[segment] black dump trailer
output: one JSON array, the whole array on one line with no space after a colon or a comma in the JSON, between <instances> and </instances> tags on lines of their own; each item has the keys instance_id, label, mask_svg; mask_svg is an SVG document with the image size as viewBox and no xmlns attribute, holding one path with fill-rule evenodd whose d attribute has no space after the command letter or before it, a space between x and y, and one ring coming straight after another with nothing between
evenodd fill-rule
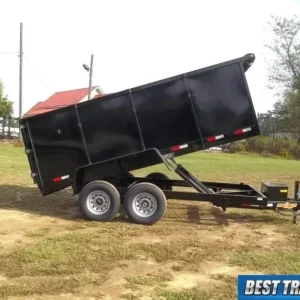
<instances>
[{"instance_id":1,"label":"black dump trailer","mask_svg":"<svg viewBox=\"0 0 300 300\"><path fill-rule=\"evenodd\" d=\"M287 199L288 187L281 184L263 183L261 191L257 191L252 186L242 183L203 182L191 174L182 166L175 162L176 157L259 135L260 131L245 75L255 59L254 54L248 54L243 57L134 88L38 115L21 119L20 126L33 179L44 196L72 186L74 194L78 194L79 209L86 219L100 221L112 220L118 212L122 204L127 215L132 221L142 224L154 224L162 218L166 209L166 199L178 199L202 201L208 201L224 210L228 207L274 209L280 206L294 208L294 222L299 208L297 184L294 200ZM165 174L154 173L142 178L133 176L130 171L162 163L169 169L176 172L182 180L171 180ZM193 187L195 192L183 191L174 191L173 187Z\"/></svg>"}]
</instances>

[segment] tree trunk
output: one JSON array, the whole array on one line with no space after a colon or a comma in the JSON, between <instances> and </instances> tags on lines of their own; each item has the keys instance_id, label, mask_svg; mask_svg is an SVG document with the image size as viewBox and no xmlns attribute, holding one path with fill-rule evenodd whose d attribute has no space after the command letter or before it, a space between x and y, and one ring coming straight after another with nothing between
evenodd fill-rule
<instances>
[{"instance_id":1,"label":"tree trunk","mask_svg":"<svg viewBox=\"0 0 300 300\"><path fill-rule=\"evenodd\" d=\"M2 122L2 134L4 137L5 133L5 119L3 118L1 122Z\"/></svg>"},{"instance_id":2,"label":"tree trunk","mask_svg":"<svg viewBox=\"0 0 300 300\"><path fill-rule=\"evenodd\" d=\"M7 122L8 128L8 132L7 135L8 133L8 138L11 138L11 125L12 123L10 119L8 117Z\"/></svg>"}]
</instances>

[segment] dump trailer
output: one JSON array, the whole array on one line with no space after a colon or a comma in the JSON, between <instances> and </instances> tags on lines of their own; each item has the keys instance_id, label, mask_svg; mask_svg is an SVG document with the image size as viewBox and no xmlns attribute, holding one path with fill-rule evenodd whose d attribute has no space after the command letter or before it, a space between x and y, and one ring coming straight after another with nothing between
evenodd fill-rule
<instances>
[{"instance_id":1,"label":"dump trailer","mask_svg":"<svg viewBox=\"0 0 300 300\"><path fill-rule=\"evenodd\" d=\"M295 223L299 204L298 197L299 183L295 187L295 198L288 200L288 187L283 184L264 182L260 191L245 183L204 182L190 173L181 165L176 163L175 158L184 155L259 135L260 131L245 75L255 60L255 54L248 54L239 58L144 85L38 115L20 119L20 127L33 179L44 196L71 186L75 195L79 194L78 200L79 208L84 218L97 221L106 221L114 219L122 204L126 214L131 221L142 224L153 224L160 220L165 213L168 199L175 199L211 202L215 206L221 207L225 211L227 207L269 209L292 208ZM174 180L161 173L152 173L144 177L135 177L129 172L157 164L164 164L168 169L176 172L182 180ZM192 187L194 192L184 190ZM174 190L174 186L183 188Z\"/></svg>"}]
</instances>

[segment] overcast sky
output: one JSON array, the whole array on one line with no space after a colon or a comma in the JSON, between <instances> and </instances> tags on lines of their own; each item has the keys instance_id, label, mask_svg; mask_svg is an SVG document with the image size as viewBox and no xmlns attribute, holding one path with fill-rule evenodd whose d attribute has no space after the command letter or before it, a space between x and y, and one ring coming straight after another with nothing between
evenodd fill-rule
<instances>
[{"instance_id":1,"label":"overcast sky","mask_svg":"<svg viewBox=\"0 0 300 300\"><path fill-rule=\"evenodd\" d=\"M14 102L15 115L18 115L18 92L19 60L17 54L3 54L2 52L19 52L19 23L24 22L24 74L23 113L30 109L36 102L44 100L54 92L88 86L88 74L82 67L83 62L89 64L91 54L94 54L94 73L93 84L98 85L107 93L115 92L242 56L247 53L255 53L256 61L246 74L256 111L263 112L271 108L275 100L272 93L266 89L267 81L267 66L265 59L269 54L263 46L269 35L263 30L272 14L288 16L300 13L300 0L236 0L205 0L181 0L117 1L113 0L101 1L78 0L68 1L1 0L0 37L0 78L3 82L10 99Z\"/></svg>"}]
</instances>

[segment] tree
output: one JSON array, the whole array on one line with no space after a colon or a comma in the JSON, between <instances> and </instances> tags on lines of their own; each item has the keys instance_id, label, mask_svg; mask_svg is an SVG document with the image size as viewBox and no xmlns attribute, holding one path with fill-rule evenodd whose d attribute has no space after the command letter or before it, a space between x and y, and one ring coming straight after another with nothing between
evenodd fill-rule
<instances>
[{"instance_id":1,"label":"tree","mask_svg":"<svg viewBox=\"0 0 300 300\"><path fill-rule=\"evenodd\" d=\"M282 102L277 103L277 106L274 107L274 111L281 117L282 123L287 130L292 133L296 135L298 140L298 144L300 144L300 121L299 123L300 117L300 75L294 83L293 89L291 91L287 92Z\"/></svg>"},{"instance_id":2,"label":"tree","mask_svg":"<svg viewBox=\"0 0 300 300\"><path fill-rule=\"evenodd\" d=\"M300 117L300 77L298 77L294 83L293 88L285 93L282 101L278 101L274 104L274 108L272 114L277 126L277 132L289 133L298 139L298 144L300 144L300 121L299 123Z\"/></svg>"},{"instance_id":3,"label":"tree","mask_svg":"<svg viewBox=\"0 0 300 300\"><path fill-rule=\"evenodd\" d=\"M279 100L275 103L272 112L271 110L272 119L272 123L277 125L275 127L276 132L290 133L295 135L300 143L300 67L300 19L296 16L290 19L282 17L276 17L272 16L272 20L268 23L272 30L272 39L266 46L271 52L271 62L269 65L269 79L271 88L275 87L280 96Z\"/></svg>"},{"instance_id":4,"label":"tree","mask_svg":"<svg viewBox=\"0 0 300 300\"><path fill-rule=\"evenodd\" d=\"M4 87L2 82L0 80L0 117L5 118L10 117L13 113L13 102L9 101L7 97L7 96L4 95Z\"/></svg>"},{"instance_id":5,"label":"tree","mask_svg":"<svg viewBox=\"0 0 300 300\"><path fill-rule=\"evenodd\" d=\"M274 106L274 110L270 110L265 113L262 113L258 114L258 121L261 132L262 135L269 136L275 136L273 135L279 132L285 132L285 130L286 126L282 119L283 117L281 109L282 109L281 104L281 102L277 102Z\"/></svg>"},{"instance_id":6,"label":"tree","mask_svg":"<svg viewBox=\"0 0 300 300\"><path fill-rule=\"evenodd\" d=\"M272 111L267 111L266 113L262 113L257 116L258 121L261 132L262 135L269 136L273 133L275 132L274 127L274 120Z\"/></svg>"},{"instance_id":7,"label":"tree","mask_svg":"<svg viewBox=\"0 0 300 300\"><path fill-rule=\"evenodd\" d=\"M273 33L273 39L265 46L274 54L274 58L269 65L269 79L271 83L270 87L274 88L274 86L283 88L284 93L285 92L292 89L297 79L300 75L300 42L299 38L300 32L300 19L296 16L290 19L280 17L272 16L271 22L268 23Z\"/></svg>"}]
</instances>

